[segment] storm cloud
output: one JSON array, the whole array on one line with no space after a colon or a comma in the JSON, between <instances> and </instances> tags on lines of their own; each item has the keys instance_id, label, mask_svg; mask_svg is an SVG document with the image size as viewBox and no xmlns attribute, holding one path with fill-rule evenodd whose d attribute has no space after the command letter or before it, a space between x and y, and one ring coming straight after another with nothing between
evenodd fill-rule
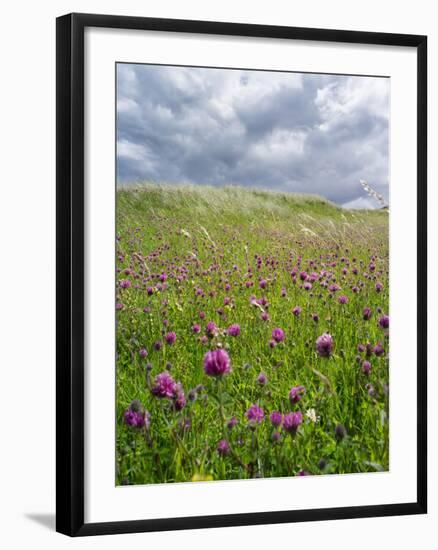
<instances>
[{"instance_id":1,"label":"storm cloud","mask_svg":"<svg viewBox=\"0 0 438 550\"><path fill-rule=\"evenodd\" d=\"M294 192L317 193L337 203L355 207L379 207L376 203L365 195L358 180L365 179L384 197L388 198L389 158L389 79L385 78L166 66L117 64L117 185L144 181L219 185L232 184Z\"/></svg>"}]
</instances>

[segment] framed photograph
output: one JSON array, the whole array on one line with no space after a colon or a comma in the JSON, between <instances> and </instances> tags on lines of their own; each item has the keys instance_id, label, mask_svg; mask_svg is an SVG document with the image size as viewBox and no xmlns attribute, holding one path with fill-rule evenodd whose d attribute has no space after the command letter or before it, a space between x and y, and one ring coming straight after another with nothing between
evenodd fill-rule
<instances>
[{"instance_id":1,"label":"framed photograph","mask_svg":"<svg viewBox=\"0 0 438 550\"><path fill-rule=\"evenodd\" d=\"M427 40L425 36L69 13L57 20L57 531L76 536L427 513L426 398L426 285Z\"/></svg>"}]
</instances>

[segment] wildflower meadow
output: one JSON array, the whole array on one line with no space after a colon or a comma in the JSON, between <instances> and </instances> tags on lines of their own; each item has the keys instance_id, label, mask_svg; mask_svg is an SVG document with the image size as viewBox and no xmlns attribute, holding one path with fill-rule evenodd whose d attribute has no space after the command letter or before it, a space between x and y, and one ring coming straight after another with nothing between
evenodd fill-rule
<instances>
[{"instance_id":1,"label":"wildflower meadow","mask_svg":"<svg viewBox=\"0 0 438 550\"><path fill-rule=\"evenodd\" d=\"M117 189L116 285L116 484L123 485L375 472L389 469L389 291L388 210L347 210L316 196L231 187L187 186L162 186L147 184Z\"/></svg>"}]
</instances>

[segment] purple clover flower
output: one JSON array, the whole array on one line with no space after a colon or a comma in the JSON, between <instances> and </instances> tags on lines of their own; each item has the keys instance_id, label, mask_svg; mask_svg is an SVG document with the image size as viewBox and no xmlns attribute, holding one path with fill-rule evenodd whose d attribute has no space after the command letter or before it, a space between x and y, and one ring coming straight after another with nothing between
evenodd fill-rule
<instances>
[{"instance_id":1,"label":"purple clover flower","mask_svg":"<svg viewBox=\"0 0 438 550\"><path fill-rule=\"evenodd\" d=\"M131 427L137 428L141 428L144 424L144 417L141 413L132 411L128 409L128 410L125 411L124 416L124 420L127 425Z\"/></svg>"},{"instance_id":2,"label":"purple clover flower","mask_svg":"<svg viewBox=\"0 0 438 550\"><path fill-rule=\"evenodd\" d=\"M234 416L230 418L227 423L227 427L230 429L234 428L238 423L238 418L237 420L236 416Z\"/></svg>"},{"instance_id":3,"label":"purple clover flower","mask_svg":"<svg viewBox=\"0 0 438 550\"><path fill-rule=\"evenodd\" d=\"M382 356L385 352L385 351L381 342L379 342L372 348L372 352L377 356Z\"/></svg>"},{"instance_id":4,"label":"purple clover flower","mask_svg":"<svg viewBox=\"0 0 438 550\"><path fill-rule=\"evenodd\" d=\"M299 411L293 412L284 415L283 422L283 426L286 431L291 434L296 434L299 427L302 423L302 413Z\"/></svg>"},{"instance_id":5,"label":"purple clover flower","mask_svg":"<svg viewBox=\"0 0 438 550\"><path fill-rule=\"evenodd\" d=\"M160 341L156 341L153 346L156 351L160 351L162 347L162 342Z\"/></svg>"},{"instance_id":6,"label":"purple clover flower","mask_svg":"<svg viewBox=\"0 0 438 550\"><path fill-rule=\"evenodd\" d=\"M168 332L165 337L166 343L171 346L175 343L177 337L175 332Z\"/></svg>"},{"instance_id":7,"label":"purple clover flower","mask_svg":"<svg viewBox=\"0 0 438 550\"><path fill-rule=\"evenodd\" d=\"M276 343L280 343L284 341L285 339L285 335L284 331L280 328L276 328L272 330L272 338Z\"/></svg>"},{"instance_id":8,"label":"purple clover flower","mask_svg":"<svg viewBox=\"0 0 438 550\"><path fill-rule=\"evenodd\" d=\"M259 406L255 404L254 404L246 411L245 415L248 420L251 424L261 423L264 419L264 413L263 409Z\"/></svg>"},{"instance_id":9,"label":"purple clover flower","mask_svg":"<svg viewBox=\"0 0 438 550\"><path fill-rule=\"evenodd\" d=\"M289 393L289 399L292 404L295 404L299 402L305 394L306 392L305 386L299 385L298 386L292 387Z\"/></svg>"},{"instance_id":10,"label":"purple clover flower","mask_svg":"<svg viewBox=\"0 0 438 550\"><path fill-rule=\"evenodd\" d=\"M217 447L218 454L221 456L225 456L229 454L231 450L228 440L223 439L219 441Z\"/></svg>"},{"instance_id":11,"label":"purple clover flower","mask_svg":"<svg viewBox=\"0 0 438 550\"><path fill-rule=\"evenodd\" d=\"M382 315L379 319L379 326L383 329L388 329L389 327L389 316L387 315Z\"/></svg>"},{"instance_id":12,"label":"purple clover flower","mask_svg":"<svg viewBox=\"0 0 438 550\"><path fill-rule=\"evenodd\" d=\"M372 315L372 311L371 308L367 307L365 307L363 311L363 319L367 321L371 319Z\"/></svg>"},{"instance_id":13,"label":"purple clover flower","mask_svg":"<svg viewBox=\"0 0 438 550\"><path fill-rule=\"evenodd\" d=\"M206 335L211 338L215 337L217 334L218 329L215 323L211 321L207 323L206 328Z\"/></svg>"},{"instance_id":14,"label":"purple clover flower","mask_svg":"<svg viewBox=\"0 0 438 550\"><path fill-rule=\"evenodd\" d=\"M368 361L364 360L362 364L362 370L364 374L368 376L370 374L371 370L371 363Z\"/></svg>"},{"instance_id":15,"label":"purple clover flower","mask_svg":"<svg viewBox=\"0 0 438 550\"><path fill-rule=\"evenodd\" d=\"M241 330L239 324L233 324L228 328L228 332L227 330L229 336L235 337L239 336Z\"/></svg>"},{"instance_id":16,"label":"purple clover flower","mask_svg":"<svg viewBox=\"0 0 438 550\"><path fill-rule=\"evenodd\" d=\"M299 314L300 316L302 310L301 307L297 306L295 306L292 311L292 312L295 317L299 317Z\"/></svg>"},{"instance_id":17,"label":"purple clover flower","mask_svg":"<svg viewBox=\"0 0 438 550\"><path fill-rule=\"evenodd\" d=\"M197 393L195 389L190 389L187 396L189 401L191 401L192 402L196 400L197 394Z\"/></svg>"},{"instance_id":18,"label":"purple clover flower","mask_svg":"<svg viewBox=\"0 0 438 550\"><path fill-rule=\"evenodd\" d=\"M175 394L177 390L177 385L174 379L169 373L165 371L157 375L155 379L155 384L152 389L152 394L159 398L166 398L170 399L174 398Z\"/></svg>"},{"instance_id":19,"label":"purple clover flower","mask_svg":"<svg viewBox=\"0 0 438 550\"><path fill-rule=\"evenodd\" d=\"M279 427L282 423L283 419L283 415L279 412L277 411L273 411L270 416L270 420L273 426L275 427Z\"/></svg>"},{"instance_id":20,"label":"purple clover flower","mask_svg":"<svg viewBox=\"0 0 438 550\"><path fill-rule=\"evenodd\" d=\"M229 373L231 369L230 368L230 358L228 354L225 350L221 349L218 349L207 352L204 357L204 371L207 375L215 377L219 377Z\"/></svg>"},{"instance_id":21,"label":"purple clover flower","mask_svg":"<svg viewBox=\"0 0 438 550\"><path fill-rule=\"evenodd\" d=\"M124 412L124 420L125 424L131 427L136 428L141 428L146 427L147 430L150 425L150 413L144 410L142 405L138 400L134 400L131 404L129 408Z\"/></svg>"},{"instance_id":22,"label":"purple clover flower","mask_svg":"<svg viewBox=\"0 0 438 550\"><path fill-rule=\"evenodd\" d=\"M174 404L176 412L177 411L181 411L186 405L186 400L184 392L182 389L181 384L177 385L177 389L175 395L175 400Z\"/></svg>"},{"instance_id":23,"label":"purple clover flower","mask_svg":"<svg viewBox=\"0 0 438 550\"><path fill-rule=\"evenodd\" d=\"M329 333L325 333L317 338L316 343L316 350L320 357L331 357L333 350L333 338Z\"/></svg>"}]
</instances>

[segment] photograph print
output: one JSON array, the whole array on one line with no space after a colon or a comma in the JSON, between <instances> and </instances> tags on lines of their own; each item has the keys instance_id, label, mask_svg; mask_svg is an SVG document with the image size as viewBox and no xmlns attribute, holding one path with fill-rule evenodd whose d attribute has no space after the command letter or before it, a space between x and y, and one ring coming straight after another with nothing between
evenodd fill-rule
<instances>
[{"instance_id":1,"label":"photograph print","mask_svg":"<svg viewBox=\"0 0 438 550\"><path fill-rule=\"evenodd\" d=\"M377 475L389 469L389 126L390 81L387 77L142 64L116 63L116 237L115 241L116 349L116 448L115 481L117 486L343 474Z\"/></svg>"}]
</instances>

